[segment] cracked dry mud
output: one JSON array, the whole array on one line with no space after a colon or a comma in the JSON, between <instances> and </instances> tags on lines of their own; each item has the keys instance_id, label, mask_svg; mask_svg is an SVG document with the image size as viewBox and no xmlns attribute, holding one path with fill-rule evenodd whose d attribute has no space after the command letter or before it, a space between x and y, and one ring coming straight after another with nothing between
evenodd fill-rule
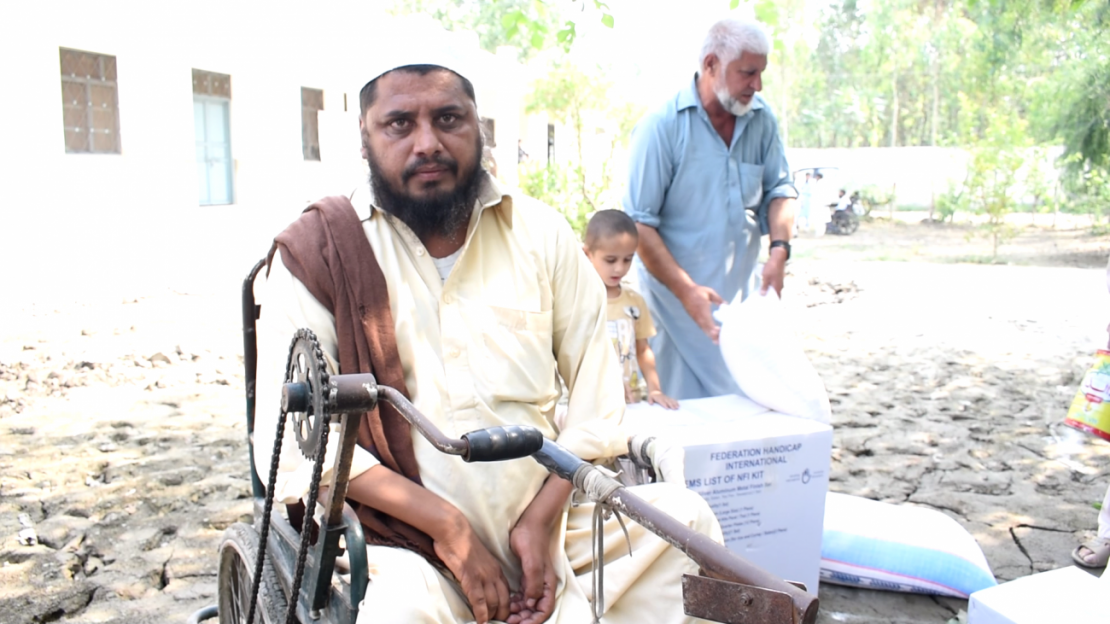
<instances>
[{"instance_id":1,"label":"cracked dry mud","mask_svg":"<svg viewBox=\"0 0 1110 624\"><path fill-rule=\"evenodd\" d=\"M250 514L236 284L229 278L217 294L184 295L172 293L53 306L37 305L6 309L0 336L0 624L44 622L107 623L182 622L192 612L215 601L216 546L224 528ZM1109 310L1102 269L842 261L835 245L868 244L866 228L856 238L818 241L792 265L785 301L810 356L831 394L835 428L830 489L891 502L929 506L954 517L976 537L1000 581L1071 564L1068 551L1094 533L1097 502L1110 479L1110 445L1061 425L1077 383L1102 343ZM867 624L945 622L967 606L965 601L821 585L822 621ZM31 523L40 543L24 546L18 536ZM901 227L886 236L919 235L912 227Z\"/></svg>"}]
</instances>

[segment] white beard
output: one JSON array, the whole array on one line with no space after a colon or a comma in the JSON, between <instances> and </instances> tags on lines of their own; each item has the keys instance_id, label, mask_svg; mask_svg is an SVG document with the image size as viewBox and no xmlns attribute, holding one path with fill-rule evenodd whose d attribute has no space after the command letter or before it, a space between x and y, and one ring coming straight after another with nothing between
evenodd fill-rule
<instances>
[{"instance_id":1,"label":"white beard","mask_svg":"<svg viewBox=\"0 0 1110 624\"><path fill-rule=\"evenodd\" d=\"M714 88L714 92L720 104L732 114L738 117L747 114L753 107L755 100L754 95L747 105L732 97L725 86L718 86Z\"/></svg>"}]
</instances>

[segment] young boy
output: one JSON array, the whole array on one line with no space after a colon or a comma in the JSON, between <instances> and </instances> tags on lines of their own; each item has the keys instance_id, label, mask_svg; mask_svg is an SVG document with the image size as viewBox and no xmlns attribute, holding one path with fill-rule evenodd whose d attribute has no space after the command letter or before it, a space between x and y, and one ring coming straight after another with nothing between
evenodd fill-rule
<instances>
[{"instance_id":1,"label":"young boy","mask_svg":"<svg viewBox=\"0 0 1110 624\"><path fill-rule=\"evenodd\" d=\"M646 381L646 399L649 404L658 404L669 409L677 409L678 402L662 392L655 366L655 357L647 341L656 331L644 299L637 293L621 285L621 281L630 269L638 243L638 233L633 220L620 210L603 210L596 213L588 223L584 251L604 282L608 294L607 321L609 335L613 342L622 371L626 402L631 403L641 401L643 381ZM632 362L635 356L643 380L639 376Z\"/></svg>"}]
</instances>

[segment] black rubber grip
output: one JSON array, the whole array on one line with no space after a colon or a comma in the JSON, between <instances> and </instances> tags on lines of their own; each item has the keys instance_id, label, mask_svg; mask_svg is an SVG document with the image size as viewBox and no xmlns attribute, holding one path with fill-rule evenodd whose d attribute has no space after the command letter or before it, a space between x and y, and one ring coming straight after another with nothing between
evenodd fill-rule
<instances>
[{"instance_id":1,"label":"black rubber grip","mask_svg":"<svg viewBox=\"0 0 1110 624\"><path fill-rule=\"evenodd\" d=\"M464 434L461 438L468 443L468 451L462 458L468 462L491 462L528 457L542 448L544 441L542 433L536 427L518 425L503 427L493 427L474 431Z\"/></svg>"}]
</instances>

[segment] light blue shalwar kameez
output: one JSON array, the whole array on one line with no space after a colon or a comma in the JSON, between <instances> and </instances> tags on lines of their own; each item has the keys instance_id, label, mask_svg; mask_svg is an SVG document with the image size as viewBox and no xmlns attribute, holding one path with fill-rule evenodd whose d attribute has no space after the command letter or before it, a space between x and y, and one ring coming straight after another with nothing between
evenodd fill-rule
<instances>
[{"instance_id":1,"label":"light blue shalwar kameez","mask_svg":"<svg viewBox=\"0 0 1110 624\"><path fill-rule=\"evenodd\" d=\"M757 93L751 112L737 118L731 144L727 146L713 127L697 93L696 76L688 88L640 121L633 133L630 152L629 181L623 203L624 211L638 222L655 228L677 263L697 284L712 288L728 302L741 292L744 298L757 284L753 275L759 253L761 234L768 232L767 212L771 199L797 197L775 118L764 100ZM681 400L740 392L725 365L719 347L713 344L667 287L649 273L637 257L640 287L659 331L651 342L663 391Z\"/></svg>"}]
</instances>

